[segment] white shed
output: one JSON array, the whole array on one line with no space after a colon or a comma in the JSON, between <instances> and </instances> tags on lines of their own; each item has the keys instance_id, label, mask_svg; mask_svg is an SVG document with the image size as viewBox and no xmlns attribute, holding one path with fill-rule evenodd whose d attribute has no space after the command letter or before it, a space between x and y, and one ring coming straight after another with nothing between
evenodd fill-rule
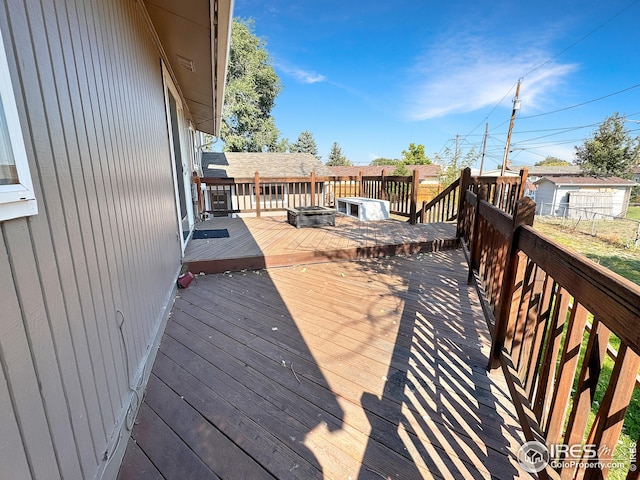
<instances>
[{"instance_id":1,"label":"white shed","mask_svg":"<svg viewBox=\"0 0 640 480\"><path fill-rule=\"evenodd\" d=\"M603 217L618 216L625 216L628 207L631 189L638 184L633 181L615 177L562 176L564 177L544 177L535 182L537 210L537 215L575 217L585 213L595 213Z\"/></svg>"}]
</instances>

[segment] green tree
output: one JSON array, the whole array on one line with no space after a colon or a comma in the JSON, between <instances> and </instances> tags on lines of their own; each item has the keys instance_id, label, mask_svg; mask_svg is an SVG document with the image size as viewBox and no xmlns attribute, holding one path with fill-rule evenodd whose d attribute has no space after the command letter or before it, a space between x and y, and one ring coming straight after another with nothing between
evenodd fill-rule
<instances>
[{"instance_id":1,"label":"green tree","mask_svg":"<svg viewBox=\"0 0 640 480\"><path fill-rule=\"evenodd\" d=\"M328 161L326 163L327 166L351 166L354 164L346 158L343 154L341 149L337 142L334 142L332 146L328 157Z\"/></svg>"},{"instance_id":2,"label":"green tree","mask_svg":"<svg viewBox=\"0 0 640 480\"><path fill-rule=\"evenodd\" d=\"M576 162L588 175L611 176L616 176L624 178L632 178L631 168L638 160L640 137L632 138L629 130L625 126L626 116L620 116L617 112L606 118L590 138L586 139L583 145L576 148Z\"/></svg>"},{"instance_id":3,"label":"green tree","mask_svg":"<svg viewBox=\"0 0 640 480\"><path fill-rule=\"evenodd\" d=\"M223 120L221 126L221 139L225 142L224 151L260 152L265 150L272 151L284 151L287 146L287 140L279 140L279 133L271 113L276 98L282 88L280 80L272 66L265 42L254 34L254 21L234 19L233 21L225 95L225 103L223 109Z\"/></svg>"},{"instance_id":4,"label":"green tree","mask_svg":"<svg viewBox=\"0 0 640 480\"><path fill-rule=\"evenodd\" d=\"M395 169L392 174L392 175L397 176L406 176L411 175L411 172L406 166L403 162L400 162Z\"/></svg>"},{"instance_id":5,"label":"green tree","mask_svg":"<svg viewBox=\"0 0 640 480\"><path fill-rule=\"evenodd\" d=\"M380 157L382 158L377 158L372 161L371 161L370 165L373 166L381 166L396 165L400 163L400 160L396 159L392 159L386 158Z\"/></svg>"},{"instance_id":6,"label":"green tree","mask_svg":"<svg viewBox=\"0 0 640 480\"><path fill-rule=\"evenodd\" d=\"M318 155L318 148L316 143L311 132L306 130L302 131L298 137L297 141L290 146L290 151L293 153L312 153L319 161L322 157Z\"/></svg>"},{"instance_id":7,"label":"green tree","mask_svg":"<svg viewBox=\"0 0 640 480\"><path fill-rule=\"evenodd\" d=\"M545 159L535 163L535 166L564 166L571 165L571 163L552 156L547 156Z\"/></svg>"},{"instance_id":8,"label":"green tree","mask_svg":"<svg viewBox=\"0 0 640 480\"><path fill-rule=\"evenodd\" d=\"M460 176L460 171L467 167L471 167L476 162L479 156L474 146L464 155L459 151L453 153L448 147L444 150L443 155L437 154L439 153L434 154L435 163L441 166L441 170L439 182L445 187L449 185Z\"/></svg>"},{"instance_id":9,"label":"green tree","mask_svg":"<svg viewBox=\"0 0 640 480\"><path fill-rule=\"evenodd\" d=\"M401 162L407 165L428 165L432 163L430 159L425 155L425 149L424 145L420 144L417 145L411 142L407 150L402 150L402 158Z\"/></svg>"}]
</instances>

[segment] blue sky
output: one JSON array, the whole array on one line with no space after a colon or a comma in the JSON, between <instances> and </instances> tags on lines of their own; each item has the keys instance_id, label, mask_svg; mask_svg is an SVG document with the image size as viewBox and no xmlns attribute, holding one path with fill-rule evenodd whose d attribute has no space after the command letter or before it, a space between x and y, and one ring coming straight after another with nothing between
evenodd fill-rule
<instances>
[{"instance_id":1,"label":"blue sky","mask_svg":"<svg viewBox=\"0 0 640 480\"><path fill-rule=\"evenodd\" d=\"M454 147L457 134L462 153L474 145L480 150L486 121L489 125L486 166L493 168L502 161L516 83L521 78L521 106L512 135L511 163L530 165L551 155L572 161L575 145L581 145L605 117L617 111L640 123L640 22L640 0L578 1L415 1L291 1L235 0L235 16L255 19L255 33L264 40L284 87L272 112L282 136L294 142L302 130L311 131L325 162L333 141L338 142L346 156L356 164L366 165L375 157L399 158L410 143L423 143L428 156ZM628 122L634 136L640 133L640 124ZM590 101L626 89L630 90L597 101ZM588 101L584 106L565 109Z\"/></svg>"}]
</instances>

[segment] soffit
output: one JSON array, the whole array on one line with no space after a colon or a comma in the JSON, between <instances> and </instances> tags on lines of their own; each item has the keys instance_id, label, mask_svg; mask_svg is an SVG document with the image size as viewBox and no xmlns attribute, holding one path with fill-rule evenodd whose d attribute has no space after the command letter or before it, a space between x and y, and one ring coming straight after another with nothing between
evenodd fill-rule
<instances>
[{"instance_id":1,"label":"soffit","mask_svg":"<svg viewBox=\"0 0 640 480\"><path fill-rule=\"evenodd\" d=\"M169 64L196 129L218 136L224 95L224 85L228 56L233 0L145 0L145 6L167 57ZM214 11L213 18L210 11Z\"/></svg>"}]
</instances>

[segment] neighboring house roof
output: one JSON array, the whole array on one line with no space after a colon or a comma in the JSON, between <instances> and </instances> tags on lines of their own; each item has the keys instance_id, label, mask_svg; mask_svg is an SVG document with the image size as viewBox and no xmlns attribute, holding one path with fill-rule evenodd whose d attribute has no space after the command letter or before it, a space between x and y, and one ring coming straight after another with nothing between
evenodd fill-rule
<instances>
[{"instance_id":1,"label":"neighboring house roof","mask_svg":"<svg viewBox=\"0 0 640 480\"><path fill-rule=\"evenodd\" d=\"M217 136L219 134L222 111L233 11L233 0L219 0L215 2L208 0L191 0L187 2L168 0L143 0L144 7L166 54L164 62L169 64L196 129Z\"/></svg>"},{"instance_id":2,"label":"neighboring house roof","mask_svg":"<svg viewBox=\"0 0 640 480\"><path fill-rule=\"evenodd\" d=\"M527 168L528 172L528 176L536 177L555 176L562 176L579 175L583 172L579 165L563 165L561 166L512 166L508 168L510 170L519 172L522 168Z\"/></svg>"},{"instance_id":3,"label":"neighboring house roof","mask_svg":"<svg viewBox=\"0 0 640 480\"><path fill-rule=\"evenodd\" d=\"M397 167L396 165L389 165L385 166L328 166L334 176L357 176L361 171L364 176L380 176L385 169L385 175L393 175L393 173ZM438 177L440 170L440 166L435 164L431 164L429 165L406 165L407 169L412 172L417 169L418 171L419 178Z\"/></svg>"},{"instance_id":4,"label":"neighboring house roof","mask_svg":"<svg viewBox=\"0 0 640 480\"><path fill-rule=\"evenodd\" d=\"M555 177L544 177L536 181L535 184L540 184L544 182L549 182L557 186L595 186L602 187L602 186L611 187L615 186L622 187L629 187L637 185L634 181L616 177L600 177L578 176L559 176Z\"/></svg>"},{"instance_id":5,"label":"neighboring house roof","mask_svg":"<svg viewBox=\"0 0 640 480\"><path fill-rule=\"evenodd\" d=\"M310 153L270 153L236 152L204 152L202 158L203 177L224 178L244 178L253 177L257 171L261 177L297 177L308 176L313 172L320 176L332 175L331 171L323 163Z\"/></svg>"}]
</instances>

